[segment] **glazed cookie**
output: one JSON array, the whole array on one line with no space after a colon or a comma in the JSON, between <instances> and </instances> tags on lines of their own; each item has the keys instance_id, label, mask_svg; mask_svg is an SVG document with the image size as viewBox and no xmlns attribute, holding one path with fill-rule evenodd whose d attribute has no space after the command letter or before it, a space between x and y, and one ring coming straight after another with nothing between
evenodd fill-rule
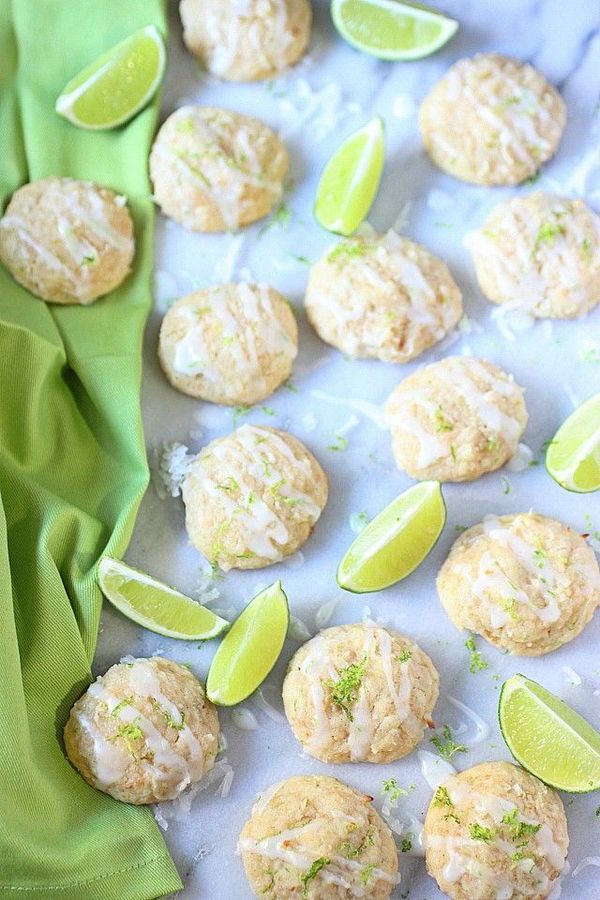
<instances>
[{"instance_id":1,"label":"glazed cookie","mask_svg":"<svg viewBox=\"0 0 600 900\"><path fill-rule=\"evenodd\" d=\"M262 121L226 109L198 106L185 106L173 113L160 128L150 155L150 175L153 183L155 200L164 214L174 219L193 231L218 232L235 230L267 215L281 196L288 163L287 151L279 137Z\"/></svg>"},{"instance_id":2,"label":"glazed cookie","mask_svg":"<svg viewBox=\"0 0 600 900\"><path fill-rule=\"evenodd\" d=\"M389 398L386 407L392 438L393 451L398 467L419 480L463 481L475 479L502 466L515 452L528 419L522 388L514 382L513 378L488 361L470 357L449 357L418 370L401 382Z\"/></svg>"},{"instance_id":3,"label":"glazed cookie","mask_svg":"<svg viewBox=\"0 0 600 900\"><path fill-rule=\"evenodd\" d=\"M184 30L184 42L188 48L210 72L222 78L234 81L249 81L272 78L299 60L305 52L310 37L311 9L309 0L242 0L181 0L180 13Z\"/></svg>"},{"instance_id":4,"label":"glazed cookie","mask_svg":"<svg viewBox=\"0 0 600 900\"><path fill-rule=\"evenodd\" d=\"M60 304L89 304L118 287L129 274L135 246L132 220L128 210L125 197L95 183L67 178L48 178L25 185L15 192L0 223L0 258L13 277L34 295L49 302Z\"/></svg>"},{"instance_id":5,"label":"glazed cookie","mask_svg":"<svg viewBox=\"0 0 600 900\"><path fill-rule=\"evenodd\" d=\"M566 121L565 105L559 94L540 73L528 64L494 53L487 53L458 61L427 95L421 106L419 119L424 145L434 163L448 173L464 181L485 185L510 185L517 184L532 176L556 152Z\"/></svg>"},{"instance_id":6,"label":"glazed cookie","mask_svg":"<svg viewBox=\"0 0 600 900\"><path fill-rule=\"evenodd\" d=\"M64 730L65 749L71 762L89 784L121 801L139 805L174 799L189 785L198 782L213 767L218 748L219 724L216 709L206 698L202 685L187 668L161 657L134 659L113 666L93 683L74 705Z\"/></svg>"},{"instance_id":7,"label":"glazed cookie","mask_svg":"<svg viewBox=\"0 0 600 900\"><path fill-rule=\"evenodd\" d=\"M266 427L243 425L231 434L210 443L192 460L182 485L182 494L186 509L186 527L191 543L213 563L225 571L234 568L257 568L272 564L295 552L308 539L327 501L328 489L327 477L318 462L302 443L289 433Z\"/></svg>"},{"instance_id":8,"label":"glazed cookie","mask_svg":"<svg viewBox=\"0 0 600 900\"><path fill-rule=\"evenodd\" d=\"M466 243L472 253L479 285L487 298L493 302L537 317L572 318L585 315L600 302L600 218L581 200L572 200L541 192L506 200L494 209L480 230L468 236Z\"/></svg>"},{"instance_id":9,"label":"glazed cookie","mask_svg":"<svg viewBox=\"0 0 600 900\"><path fill-rule=\"evenodd\" d=\"M437 882L444 895L455 900L496 900L500 897L527 898L546 900L556 888L565 865L569 841L565 813L560 796L536 778L515 765L505 762L490 762L475 766L447 779L436 791L427 812L423 834L427 871Z\"/></svg>"},{"instance_id":10,"label":"glazed cookie","mask_svg":"<svg viewBox=\"0 0 600 900\"><path fill-rule=\"evenodd\" d=\"M413 359L445 337L462 315L462 295L445 264L424 248L392 231L384 235L371 238L357 238L339 243L329 250L310 270L305 303L309 320L321 338L351 357L379 359L386 362L402 363Z\"/></svg>"},{"instance_id":11,"label":"glazed cookie","mask_svg":"<svg viewBox=\"0 0 600 900\"><path fill-rule=\"evenodd\" d=\"M171 384L182 392L201 399L229 405L250 405L266 398L290 376L293 362L297 354L297 327L294 314L284 297L268 285L240 283L213 286L182 298L169 309L161 325L158 350L161 366Z\"/></svg>"},{"instance_id":12,"label":"glazed cookie","mask_svg":"<svg viewBox=\"0 0 600 900\"><path fill-rule=\"evenodd\" d=\"M430 658L410 639L391 630L368 624L356 624L328 628L303 645L291 660L283 687L283 696L286 715L295 735L309 754L327 762L368 761L378 763L389 763L409 754L422 739L423 731L431 722L431 716L438 694L439 676Z\"/></svg>"},{"instance_id":13,"label":"glazed cookie","mask_svg":"<svg viewBox=\"0 0 600 900\"><path fill-rule=\"evenodd\" d=\"M254 895L273 900L339 900L345 898L367 896L373 900L386 900L399 880L397 851L391 831L375 810L369 797L333 778L325 776L297 776L286 780L268 790L257 802L240 835L239 848L247 877Z\"/></svg>"},{"instance_id":14,"label":"glazed cookie","mask_svg":"<svg viewBox=\"0 0 600 900\"><path fill-rule=\"evenodd\" d=\"M438 576L437 585L441 602L455 625L481 635L498 648L519 655L535 656L549 652L578 636L591 619L600 602L600 572L594 551L579 534L561 523L534 513L501 516L487 516L482 523L466 530L455 543Z\"/></svg>"}]
</instances>

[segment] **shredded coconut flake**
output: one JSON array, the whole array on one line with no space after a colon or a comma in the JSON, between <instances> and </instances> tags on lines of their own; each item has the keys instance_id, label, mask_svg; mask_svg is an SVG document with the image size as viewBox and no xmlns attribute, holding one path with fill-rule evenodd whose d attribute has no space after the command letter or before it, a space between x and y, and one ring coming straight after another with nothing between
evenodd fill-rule
<instances>
[{"instance_id":1,"label":"shredded coconut flake","mask_svg":"<svg viewBox=\"0 0 600 900\"><path fill-rule=\"evenodd\" d=\"M332 82L319 89L313 89L306 79L297 78L290 82L278 82L276 86L277 103L283 122L281 134L284 138L301 132L313 141L319 141L334 131L347 119L362 114L362 108L358 103L345 101L339 83Z\"/></svg>"},{"instance_id":2,"label":"shredded coconut flake","mask_svg":"<svg viewBox=\"0 0 600 900\"><path fill-rule=\"evenodd\" d=\"M501 333L505 338L511 341L515 341L516 337L515 332L521 332L530 328L535 324L536 320L533 316L522 311L509 309L505 307L498 307L493 309L490 315Z\"/></svg>"},{"instance_id":3,"label":"shredded coconut flake","mask_svg":"<svg viewBox=\"0 0 600 900\"><path fill-rule=\"evenodd\" d=\"M486 722L476 713L471 708L452 696L447 697L449 702L463 713L474 724L476 731L475 735L469 739L468 743L472 745L480 743L488 738L490 732L490 728ZM456 735L467 732L469 727L461 727L453 729Z\"/></svg>"},{"instance_id":4,"label":"shredded coconut flake","mask_svg":"<svg viewBox=\"0 0 600 900\"><path fill-rule=\"evenodd\" d=\"M301 568L304 564L305 560L304 555L301 551L297 551L297 552L288 557L283 560L283 565L287 568L291 570L296 570Z\"/></svg>"},{"instance_id":5,"label":"shredded coconut flake","mask_svg":"<svg viewBox=\"0 0 600 900\"><path fill-rule=\"evenodd\" d=\"M231 235L229 241L229 245L224 254L220 256L213 268L212 277L214 282L227 283L233 280L236 273L237 266L245 238L245 234Z\"/></svg>"},{"instance_id":6,"label":"shredded coconut flake","mask_svg":"<svg viewBox=\"0 0 600 900\"><path fill-rule=\"evenodd\" d=\"M580 405L581 401L575 392L572 386L568 383L563 383L563 388L570 402L572 403L573 407L577 407Z\"/></svg>"},{"instance_id":7,"label":"shredded coconut flake","mask_svg":"<svg viewBox=\"0 0 600 900\"><path fill-rule=\"evenodd\" d=\"M278 723L286 723L286 717L270 703L265 696L265 691L269 689L264 685L263 687L258 689L253 699L256 704L269 718Z\"/></svg>"},{"instance_id":8,"label":"shredded coconut flake","mask_svg":"<svg viewBox=\"0 0 600 900\"><path fill-rule=\"evenodd\" d=\"M303 621L294 615L290 615L290 622L288 634L295 640L302 642L309 640L312 636L309 630Z\"/></svg>"},{"instance_id":9,"label":"shredded coconut flake","mask_svg":"<svg viewBox=\"0 0 600 900\"><path fill-rule=\"evenodd\" d=\"M330 620L341 598L338 597L328 601L321 605L317 611L315 617L315 625L317 630L321 630Z\"/></svg>"},{"instance_id":10,"label":"shredded coconut flake","mask_svg":"<svg viewBox=\"0 0 600 900\"><path fill-rule=\"evenodd\" d=\"M585 856L579 863L575 868L572 873L572 877L576 877L586 868L590 866L600 867L600 856Z\"/></svg>"},{"instance_id":11,"label":"shredded coconut flake","mask_svg":"<svg viewBox=\"0 0 600 900\"><path fill-rule=\"evenodd\" d=\"M164 831L168 830L169 825L168 821L163 814L159 806L160 805L155 805L153 810L155 819L160 828Z\"/></svg>"},{"instance_id":12,"label":"shredded coconut flake","mask_svg":"<svg viewBox=\"0 0 600 900\"><path fill-rule=\"evenodd\" d=\"M307 432L315 431L318 426L318 421L316 415L311 411L303 415L301 421L304 428Z\"/></svg>"},{"instance_id":13,"label":"shredded coconut flake","mask_svg":"<svg viewBox=\"0 0 600 900\"><path fill-rule=\"evenodd\" d=\"M396 96L394 100L392 111L395 117L401 119L406 119L415 115L417 110L417 105L413 97L409 94L404 93Z\"/></svg>"},{"instance_id":14,"label":"shredded coconut flake","mask_svg":"<svg viewBox=\"0 0 600 900\"><path fill-rule=\"evenodd\" d=\"M407 201L400 209L390 231L398 233L405 229L409 222L411 207L411 202Z\"/></svg>"},{"instance_id":15,"label":"shredded coconut flake","mask_svg":"<svg viewBox=\"0 0 600 900\"><path fill-rule=\"evenodd\" d=\"M368 523L368 517L363 513L354 513L350 515L349 521L350 527L355 534L358 534L362 532Z\"/></svg>"},{"instance_id":16,"label":"shredded coconut flake","mask_svg":"<svg viewBox=\"0 0 600 900\"><path fill-rule=\"evenodd\" d=\"M427 206L435 212L444 210L450 207L454 202L452 196L446 192L438 189L433 189L429 191L426 200Z\"/></svg>"},{"instance_id":17,"label":"shredded coconut flake","mask_svg":"<svg viewBox=\"0 0 600 900\"><path fill-rule=\"evenodd\" d=\"M193 456L188 454L188 449L185 445L177 443L165 443L160 449L156 447L151 456L151 471L153 484L160 499L164 499L169 496L174 498L179 496L181 492L181 485L185 477L190 462Z\"/></svg>"},{"instance_id":18,"label":"shredded coconut flake","mask_svg":"<svg viewBox=\"0 0 600 900\"><path fill-rule=\"evenodd\" d=\"M573 686L579 686L583 683L582 679L574 669L569 666L561 666L562 670L566 677L568 683Z\"/></svg>"},{"instance_id":19,"label":"shredded coconut flake","mask_svg":"<svg viewBox=\"0 0 600 900\"><path fill-rule=\"evenodd\" d=\"M527 469L533 457L533 452L525 443L519 443L515 454L510 458L506 464L507 469L512 472L519 472Z\"/></svg>"},{"instance_id":20,"label":"shredded coconut flake","mask_svg":"<svg viewBox=\"0 0 600 900\"><path fill-rule=\"evenodd\" d=\"M166 312L170 305L180 294L177 282L174 276L168 272L163 270L158 270L154 273L153 284L153 289L156 308L160 312Z\"/></svg>"},{"instance_id":21,"label":"shredded coconut flake","mask_svg":"<svg viewBox=\"0 0 600 900\"><path fill-rule=\"evenodd\" d=\"M238 729L246 731L251 730L256 730L259 728L259 724L254 714L248 709L244 707L238 707L232 711L232 722Z\"/></svg>"}]
</instances>

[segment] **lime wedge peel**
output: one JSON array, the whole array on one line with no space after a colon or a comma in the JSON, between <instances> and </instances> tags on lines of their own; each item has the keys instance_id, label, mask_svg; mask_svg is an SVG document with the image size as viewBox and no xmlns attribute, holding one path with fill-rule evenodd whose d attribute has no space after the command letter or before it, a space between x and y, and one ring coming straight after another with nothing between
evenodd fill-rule
<instances>
[{"instance_id":1,"label":"lime wedge peel","mask_svg":"<svg viewBox=\"0 0 600 900\"><path fill-rule=\"evenodd\" d=\"M408 61L422 58L435 52L448 42L457 31L458 22L426 7L396 0L332 0L331 11L333 22L340 35L356 49L388 61Z\"/></svg>"},{"instance_id":2,"label":"lime wedge peel","mask_svg":"<svg viewBox=\"0 0 600 900\"><path fill-rule=\"evenodd\" d=\"M192 599L159 581L110 557L102 557L98 567L98 581L103 594L124 616L149 630L164 636L185 640L207 640L217 636L229 627L229 623Z\"/></svg>"},{"instance_id":3,"label":"lime wedge peel","mask_svg":"<svg viewBox=\"0 0 600 900\"><path fill-rule=\"evenodd\" d=\"M314 211L315 218L321 226L332 232L347 236L351 235L365 219L370 209L378 189L384 164L385 152L384 123L377 115L362 128L350 135L334 154L324 169L319 182Z\"/></svg>"},{"instance_id":4,"label":"lime wedge peel","mask_svg":"<svg viewBox=\"0 0 600 900\"><path fill-rule=\"evenodd\" d=\"M289 623L289 611L287 598L279 580L253 598L238 617L217 649L209 670L207 681L207 695L213 703L224 706L232 706L245 700L263 683L275 665L281 653L287 634Z\"/></svg>"},{"instance_id":5,"label":"lime wedge peel","mask_svg":"<svg viewBox=\"0 0 600 900\"><path fill-rule=\"evenodd\" d=\"M166 63L166 53L163 38L154 25L150 25L134 33L102 55L70 80L56 100L55 111L76 125L85 129L96 130L110 129L127 122L149 102L162 81Z\"/></svg>"},{"instance_id":6,"label":"lime wedge peel","mask_svg":"<svg viewBox=\"0 0 600 900\"><path fill-rule=\"evenodd\" d=\"M446 510L440 484L437 480L418 483L401 494L378 514L356 538L340 563L337 573L338 585L348 591L359 593L379 591L407 577L427 556L439 538L446 521Z\"/></svg>"},{"instance_id":7,"label":"lime wedge peel","mask_svg":"<svg viewBox=\"0 0 600 900\"><path fill-rule=\"evenodd\" d=\"M581 404L565 421L556 433L549 446L546 455L546 467L549 473L559 485L567 490L580 493L587 493L600 489L600 392Z\"/></svg>"},{"instance_id":8,"label":"lime wedge peel","mask_svg":"<svg viewBox=\"0 0 600 900\"><path fill-rule=\"evenodd\" d=\"M499 722L503 737L512 755L525 769L552 787L568 792L581 793L600 789L600 734L582 717L560 699L537 683L518 674L505 681L499 699Z\"/></svg>"}]
</instances>

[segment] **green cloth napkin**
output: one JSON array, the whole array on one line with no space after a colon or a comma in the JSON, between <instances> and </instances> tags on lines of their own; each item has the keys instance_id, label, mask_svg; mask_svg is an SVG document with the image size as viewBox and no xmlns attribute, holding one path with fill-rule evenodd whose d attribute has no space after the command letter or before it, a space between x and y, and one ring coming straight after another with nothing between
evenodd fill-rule
<instances>
[{"instance_id":1,"label":"green cloth napkin","mask_svg":"<svg viewBox=\"0 0 600 900\"><path fill-rule=\"evenodd\" d=\"M93 573L100 554L123 555L148 478L140 413L141 338L151 299L152 209L145 165L156 118L156 103L122 129L105 133L83 132L54 115L54 101L66 81L85 64L136 29L153 22L166 34L163 0L0 0L0 189L3 203L20 184L54 174L96 180L128 196L136 227L137 248L134 272L114 294L87 308L50 306L32 297L0 270L0 896L121 900L160 897L182 886L150 811L121 804L88 786L67 761L62 750L62 729L70 707L89 682L102 600Z\"/></svg>"}]
</instances>

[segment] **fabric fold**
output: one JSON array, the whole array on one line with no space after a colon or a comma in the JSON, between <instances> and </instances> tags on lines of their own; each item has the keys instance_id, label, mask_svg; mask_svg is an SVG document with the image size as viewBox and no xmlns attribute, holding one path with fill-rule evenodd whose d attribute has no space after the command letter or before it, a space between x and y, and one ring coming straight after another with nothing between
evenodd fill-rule
<instances>
[{"instance_id":1,"label":"fabric fold","mask_svg":"<svg viewBox=\"0 0 600 900\"><path fill-rule=\"evenodd\" d=\"M181 883L150 811L118 803L87 785L65 759L61 731L71 705L89 683L102 599L95 581L95 565L104 552L121 557L131 534L137 509L148 482L140 407L142 335L151 300L152 206L145 164L156 121L157 100L129 124L112 132L81 132L54 114L54 101L67 79L108 47L151 22L166 34L164 0L5 0L0 6L0 131L4 141L0 185L3 206L20 184L53 175L94 180L128 196L137 234L134 271L117 291L88 308L51 306L31 296L0 269L0 895L96 899L147 900L180 889Z\"/></svg>"}]
</instances>

